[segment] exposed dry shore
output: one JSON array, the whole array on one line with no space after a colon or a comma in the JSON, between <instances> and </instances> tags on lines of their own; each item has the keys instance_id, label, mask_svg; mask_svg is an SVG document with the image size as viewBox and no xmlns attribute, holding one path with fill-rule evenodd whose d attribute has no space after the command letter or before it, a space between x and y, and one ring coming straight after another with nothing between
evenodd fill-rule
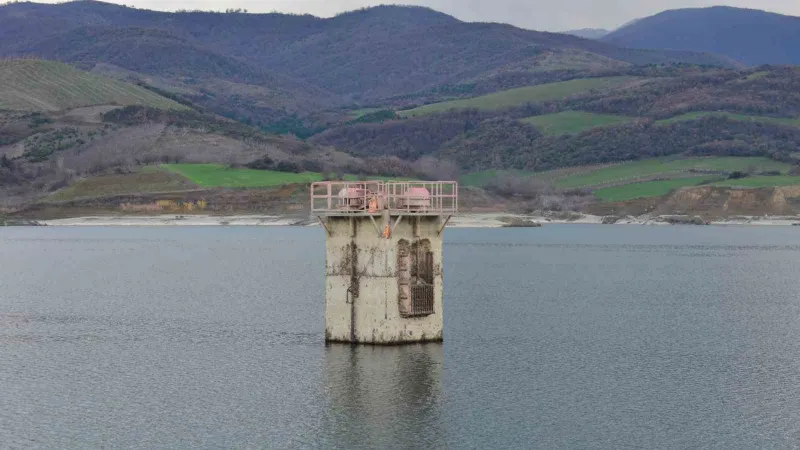
<instances>
[{"instance_id":1,"label":"exposed dry shore","mask_svg":"<svg viewBox=\"0 0 800 450\"><path fill-rule=\"evenodd\" d=\"M41 225L54 226L320 226L315 219L304 217L257 215L216 216L208 215L158 215L156 216L92 216L38 221ZM564 215L539 215L527 216L497 213L465 213L453 217L447 225L453 228L501 228L513 221L528 221L544 225L551 224L603 224L628 225L668 225L678 223L689 223L700 224L694 217L676 216L662 216L652 217L648 216L613 218L584 214ZM767 216L753 217L742 216L731 218L706 221L707 225L726 225L791 226L800 223L800 217L788 216Z\"/></svg>"}]
</instances>

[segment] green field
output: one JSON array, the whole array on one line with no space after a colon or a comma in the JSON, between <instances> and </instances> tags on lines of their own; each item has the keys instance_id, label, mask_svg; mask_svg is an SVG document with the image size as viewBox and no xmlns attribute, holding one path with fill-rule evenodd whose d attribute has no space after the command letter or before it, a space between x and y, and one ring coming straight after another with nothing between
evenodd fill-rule
<instances>
[{"instance_id":1,"label":"green field","mask_svg":"<svg viewBox=\"0 0 800 450\"><path fill-rule=\"evenodd\" d=\"M733 120L748 121L754 121L759 122L793 126L800 126L800 119L784 118L779 118L763 116L756 116L722 112L692 112L667 119L656 121L657 124L670 124L678 122L695 120L710 116L723 116Z\"/></svg>"},{"instance_id":2,"label":"green field","mask_svg":"<svg viewBox=\"0 0 800 450\"><path fill-rule=\"evenodd\" d=\"M161 164L159 168L182 176L198 186L209 187L249 188L270 187L292 184L304 184L323 180L323 174L314 172L293 173L243 168L232 168L219 164ZM414 181L410 178L394 177L377 177L365 177L370 180L405 181ZM344 179L348 181L357 181L361 178L354 175L345 175ZM143 168L143 172L147 173L159 170L154 168Z\"/></svg>"},{"instance_id":3,"label":"green field","mask_svg":"<svg viewBox=\"0 0 800 450\"><path fill-rule=\"evenodd\" d=\"M752 166L757 172L776 171L786 174L791 165L763 157L707 157L703 158L677 159L659 158L620 164L593 166L573 167L542 172L530 172L493 170L469 173L461 176L459 180L463 185L481 186L499 176L506 174L517 176L528 176L552 182L558 187L567 188L600 186L607 184L624 182L628 180L633 183L644 178L655 177L665 177L686 178L690 176L690 169L725 172L746 171Z\"/></svg>"},{"instance_id":4,"label":"green field","mask_svg":"<svg viewBox=\"0 0 800 450\"><path fill-rule=\"evenodd\" d=\"M691 177L689 178L680 178L629 184L618 186L599 189L594 191L594 195L599 199L606 202L617 202L631 200L639 198L657 197L665 195L675 189L686 187L700 185L712 181L715 177Z\"/></svg>"},{"instance_id":5,"label":"green field","mask_svg":"<svg viewBox=\"0 0 800 450\"><path fill-rule=\"evenodd\" d=\"M600 114L578 111L567 111L558 113L531 117L522 120L522 122L532 124L546 134L552 135L573 134L577 134L581 132L595 127L619 125L637 120L633 117Z\"/></svg>"},{"instance_id":6,"label":"green field","mask_svg":"<svg viewBox=\"0 0 800 450\"><path fill-rule=\"evenodd\" d=\"M634 79L634 77L608 77L604 78L589 78L518 88L499 92L478 97L431 104L409 110L397 112L402 117L416 117L459 108L497 109L522 105L526 103L545 101L565 98L575 94L586 92L595 89L604 89L619 86Z\"/></svg>"},{"instance_id":7,"label":"green field","mask_svg":"<svg viewBox=\"0 0 800 450\"><path fill-rule=\"evenodd\" d=\"M183 177L175 174L157 170L143 170L139 172L124 174L100 175L78 180L69 186L54 193L44 198L45 201L66 201L81 198L101 197L114 195L180 191L198 188Z\"/></svg>"},{"instance_id":8,"label":"green field","mask_svg":"<svg viewBox=\"0 0 800 450\"><path fill-rule=\"evenodd\" d=\"M765 157L709 157L707 158L698 158L669 160L665 158L652 159L604 167L594 170L587 168L586 172L565 176L557 179L555 183L558 187L565 188L586 187L623 182L627 180L634 182L638 179L649 177L671 175L677 177L688 175L690 169L726 172L744 171L753 166L758 172L771 171L779 171L786 174L791 166Z\"/></svg>"},{"instance_id":9,"label":"green field","mask_svg":"<svg viewBox=\"0 0 800 450\"><path fill-rule=\"evenodd\" d=\"M349 112L349 114L352 120L355 120L360 118L368 114L371 114L382 110L382 108L362 108L364 109L353 110Z\"/></svg>"},{"instance_id":10,"label":"green field","mask_svg":"<svg viewBox=\"0 0 800 450\"><path fill-rule=\"evenodd\" d=\"M791 165L763 157L708 157L704 158L676 159L662 158L612 165L574 167L542 172L531 172L492 170L465 174L458 179L462 185L481 186L503 175L530 177L549 182L561 189L578 188L594 188L595 196L604 201L613 202L664 195L677 188L713 182L728 173L736 171L747 171L753 169L757 172L778 171L783 176L757 176L736 180L726 180L713 184L719 186L761 187L800 184L800 177L786 176ZM719 174L692 174L691 169L721 172ZM653 178L662 178L652 182Z\"/></svg>"},{"instance_id":11,"label":"green field","mask_svg":"<svg viewBox=\"0 0 800 450\"><path fill-rule=\"evenodd\" d=\"M759 71L751 74L746 77L746 81L754 81L769 75L769 71Z\"/></svg>"},{"instance_id":12,"label":"green field","mask_svg":"<svg viewBox=\"0 0 800 450\"><path fill-rule=\"evenodd\" d=\"M55 111L79 107L111 104L118 105L142 105L167 109L185 109L184 106L141 87L81 71L62 63L38 60L1 60L0 65L0 109L23 111Z\"/></svg>"},{"instance_id":13,"label":"green field","mask_svg":"<svg viewBox=\"0 0 800 450\"><path fill-rule=\"evenodd\" d=\"M183 176L199 186L208 187L221 187L244 188L280 186L286 184L307 183L322 180L322 175L318 173L307 172L303 173L295 173L246 169L234 169L218 164L165 164L160 167L169 171Z\"/></svg>"},{"instance_id":14,"label":"green field","mask_svg":"<svg viewBox=\"0 0 800 450\"><path fill-rule=\"evenodd\" d=\"M740 179L712 182L717 178L713 176L694 177L636 183L598 189L594 191L595 197L606 202L617 202L643 198L663 196L676 189L707 184L720 187L732 187L751 188L800 185L800 176L757 176Z\"/></svg>"},{"instance_id":15,"label":"green field","mask_svg":"<svg viewBox=\"0 0 800 450\"><path fill-rule=\"evenodd\" d=\"M751 177L739 179L734 179L713 183L714 186L729 187L742 187L749 188L768 187L779 186L800 185L800 176L757 176L755 177Z\"/></svg>"}]
</instances>

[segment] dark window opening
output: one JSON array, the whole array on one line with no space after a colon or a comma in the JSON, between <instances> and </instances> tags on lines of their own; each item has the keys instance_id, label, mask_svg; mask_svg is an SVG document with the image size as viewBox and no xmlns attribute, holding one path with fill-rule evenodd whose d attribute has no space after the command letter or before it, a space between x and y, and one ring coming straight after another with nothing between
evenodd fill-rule
<instances>
[{"instance_id":1,"label":"dark window opening","mask_svg":"<svg viewBox=\"0 0 800 450\"><path fill-rule=\"evenodd\" d=\"M429 241L425 240L409 246L406 241L400 241L398 256L398 277L400 296L399 301L401 317L416 317L434 314L434 269L433 254L429 249Z\"/></svg>"}]
</instances>

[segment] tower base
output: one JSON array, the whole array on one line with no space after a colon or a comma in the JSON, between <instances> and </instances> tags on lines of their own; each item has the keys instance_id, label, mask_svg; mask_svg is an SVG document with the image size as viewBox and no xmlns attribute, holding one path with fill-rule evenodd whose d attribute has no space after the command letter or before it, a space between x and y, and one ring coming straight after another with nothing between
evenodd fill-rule
<instances>
[{"instance_id":1,"label":"tower base","mask_svg":"<svg viewBox=\"0 0 800 450\"><path fill-rule=\"evenodd\" d=\"M427 342L439 342L443 341L442 240L441 235L445 222L441 216L413 216L391 215L386 212L378 216L328 217L323 222L326 232L326 279L325 334L326 342L379 345L394 345Z\"/></svg>"}]
</instances>

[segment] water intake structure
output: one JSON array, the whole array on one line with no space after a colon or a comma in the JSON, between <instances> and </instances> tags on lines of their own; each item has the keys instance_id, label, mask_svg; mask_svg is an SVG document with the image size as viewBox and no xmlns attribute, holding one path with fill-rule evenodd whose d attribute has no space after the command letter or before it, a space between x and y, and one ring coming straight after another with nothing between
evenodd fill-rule
<instances>
[{"instance_id":1,"label":"water intake structure","mask_svg":"<svg viewBox=\"0 0 800 450\"><path fill-rule=\"evenodd\" d=\"M365 182L318 182L311 185L311 213L320 219L326 233L326 275L325 330L326 342L336 342L385 345L443 341L443 266L442 233L449 219L458 211L458 186L456 182L396 182L370 181Z\"/></svg>"}]
</instances>

